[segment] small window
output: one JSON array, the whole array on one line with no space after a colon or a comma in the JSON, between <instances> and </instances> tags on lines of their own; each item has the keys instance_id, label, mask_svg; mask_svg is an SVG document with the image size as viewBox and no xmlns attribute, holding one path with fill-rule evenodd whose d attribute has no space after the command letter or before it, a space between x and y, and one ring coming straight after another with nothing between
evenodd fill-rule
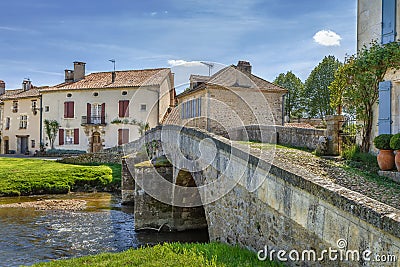
<instances>
[{"instance_id":1,"label":"small window","mask_svg":"<svg viewBox=\"0 0 400 267\"><path fill-rule=\"evenodd\" d=\"M23 129L27 129L27 115L21 115L20 118L20 127L18 128Z\"/></svg>"},{"instance_id":2,"label":"small window","mask_svg":"<svg viewBox=\"0 0 400 267\"><path fill-rule=\"evenodd\" d=\"M45 112L49 112L50 109L49 106L45 106Z\"/></svg>"},{"instance_id":3,"label":"small window","mask_svg":"<svg viewBox=\"0 0 400 267\"><path fill-rule=\"evenodd\" d=\"M99 95L98 92L94 92L93 95L93 96L97 97Z\"/></svg>"},{"instance_id":4,"label":"small window","mask_svg":"<svg viewBox=\"0 0 400 267\"><path fill-rule=\"evenodd\" d=\"M31 148L35 148L36 146L36 144L35 140L31 140Z\"/></svg>"},{"instance_id":5,"label":"small window","mask_svg":"<svg viewBox=\"0 0 400 267\"><path fill-rule=\"evenodd\" d=\"M5 126L5 130L9 130L10 126L10 118L8 117L7 116Z\"/></svg>"},{"instance_id":6,"label":"small window","mask_svg":"<svg viewBox=\"0 0 400 267\"><path fill-rule=\"evenodd\" d=\"M70 144L74 144L74 129L66 129L65 132L65 144L72 145Z\"/></svg>"},{"instance_id":7,"label":"small window","mask_svg":"<svg viewBox=\"0 0 400 267\"><path fill-rule=\"evenodd\" d=\"M72 95L73 94L69 93L67 95L68 98L72 97Z\"/></svg>"},{"instance_id":8,"label":"small window","mask_svg":"<svg viewBox=\"0 0 400 267\"><path fill-rule=\"evenodd\" d=\"M122 91L122 95L127 95L127 91Z\"/></svg>"},{"instance_id":9,"label":"small window","mask_svg":"<svg viewBox=\"0 0 400 267\"><path fill-rule=\"evenodd\" d=\"M36 100L32 100L32 108L33 110L37 109L37 101Z\"/></svg>"},{"instance_id":10,"label":"small window","mask_svg":"<svg viewBox=\"0 0 400 267\"><path fill-rule=\"evenodd\" d=\"M147 105L145 104L141 104L140 109L140 111L146 111L147 109Z\"/></svg>"},{"instance_id":11,"label":"small window","mask_svg":"<svg viewBox=\"0 0 400 267\"><path fill-rule=\"evenodd\" d=\"M17 111L18 113L18 101L13 101L12 112L16 113Z\"/></svg>"}]
</instances>

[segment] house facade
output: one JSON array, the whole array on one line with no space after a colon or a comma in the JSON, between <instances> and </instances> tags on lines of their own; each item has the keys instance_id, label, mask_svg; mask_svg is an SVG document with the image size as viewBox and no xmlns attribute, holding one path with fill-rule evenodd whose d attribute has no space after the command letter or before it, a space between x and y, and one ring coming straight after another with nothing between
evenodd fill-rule
<instances>
[{"instance_id":1,"label":"house facade","mask_svg":"<svg viewBox=\"0 0 400 267\"><path fill-rule=\"evenodd\" d=\"M397 32L400 27L400 0L358 0L357 23L357 50L361 49L364 46L368 46L371 41L375 40L382 44L400 40L399 36ZM390 133L394 134L400 132L400 71L389 70L384 77L384 81L379 84L379 101L374 107L374 117L372 133L372 139L379 134Z\"/></svg>"},{"instance_id":2,"label":"house facade","mask_svg":"<svg viewBox=\"0 0 400 267\"><path fill-rule=\"evenodd\" d=\"M33 154L35 151L40 149L40 116L39 107L40 99L39 88L33 87L31 81L27 80L23 80L22 89L9 90L5 90L5 82L0 81L1 116L1 138L0 153L5 154L13 153L22 154Z\"/></svg>"},{"instance_id":3,"label":"house facade","mask_svg":"<svg viewBox=\"0 0 400 267\"><path fill-rule=\"evenodd\" d=\"M54 143L56 149L79 150L90 152L97 152L103 149L124 144L139 138L139 125L148 123L150 128L154 127L159 124L173 103L173 76L169 68L156 69L120 71L93 73L85 76L85 62L74 62L74 70L65 70L65 82L58 85L41 90L42 102L43 120L56 120L60 126L57 137ZM44 142L49 149L50 144L48 136L44 135Z\"/></svg>"},{"instance_id":4,"label":"house facade","mask_svg":"<svg viewBox=\"0 0 400 267\"><path fill-rule=\"evenodd\" d=\"M287 90L271 83L253 74L251 64L245 61L239 61L237 66L233 65L227 67L221 70L210 77L206 76L192 75L190 78L190 88L177 96L178 104L164 124L174 124L191 127L197 127L217 134L226 135L232 129L246 125L282 125L283 121L283 98Z\"/></svg>"}]
</instances>

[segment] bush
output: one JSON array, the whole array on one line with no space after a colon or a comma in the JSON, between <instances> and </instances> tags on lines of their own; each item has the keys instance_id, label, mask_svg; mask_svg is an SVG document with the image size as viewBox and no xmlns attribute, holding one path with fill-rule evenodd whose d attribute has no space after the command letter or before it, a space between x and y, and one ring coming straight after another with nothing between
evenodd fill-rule
<instances>
[{"instance_id":1,"label":"bush","mask_svg":"<svg viewBox=\"0 0 400 267\"><path fill-rule=\"evenodd\" d=\"M400 150L400 133L396 133L398 134L393 135L390 140L390 148L394 150Z\"/></svg>"},{"instance_id":2,"label":"bush","mask_svg":"<svg viewBox=\"0 0 400 267\"><path fill-rule=\"evenodd\" d=\"M391 134L381 134L374 138L373 143L374 141L374 145L377 149L386 150L390 150L391 148L391 139L393 135Z\"/></svg>"}]
</instances>

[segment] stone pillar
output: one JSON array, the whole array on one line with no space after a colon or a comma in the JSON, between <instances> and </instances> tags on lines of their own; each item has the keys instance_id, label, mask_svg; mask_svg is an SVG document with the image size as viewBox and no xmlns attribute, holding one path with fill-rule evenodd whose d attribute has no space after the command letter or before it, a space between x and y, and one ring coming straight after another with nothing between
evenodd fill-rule
<instances>
[{"instance_id":1,"label":"stone pillar","mask_svg":"<svg viewBox=\"0 0 400 267\"><path fill-rule=\"evenodd\" d=\"M130 162L129 158L122 158L121 165L122 163L121 174L121 186L122 204L125 205L133 205L134 201L134 195L135 183L132 175L128 167L130 163ZM132 168L134 168L132 164Z\"/></svg>"},{"instance_id":2,"label":"stone pillar","mask_svg":"<svg viewBox=\"0 0 400 267\"><path fill-rule=\"evenodd\" d=\"M340 155L341 149L341 138L340 133L342 125L344 120L344 116L340 115L328 115L330 116L326 116L326 120L327 126L326 135L328 139L328 148L327 155L331 155L335 156Z\"/></svg>"}]
</instances>

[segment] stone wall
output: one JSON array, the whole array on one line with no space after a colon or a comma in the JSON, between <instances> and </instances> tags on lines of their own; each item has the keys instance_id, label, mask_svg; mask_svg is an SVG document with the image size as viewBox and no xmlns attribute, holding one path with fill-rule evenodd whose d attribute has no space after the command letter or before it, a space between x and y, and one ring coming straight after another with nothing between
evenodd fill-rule
<instances>
[{"instance_id":1,"label":"stone wall","mask_svg":"<svg viewBox=\"0 0 400 267\"><path fill-rule=\"evenodd\" d=\"M200 142L202 154L207 156L216 154L214 160L193 177L199 190L206 185L214 185L199 193L204 204L210 239L239 245L258 251L267 246L269 250L297 250L300 254L304 250L314 250L319 257L324 249L338 249L338 240L346 242L345 250L357 250L360 254L367 249L372 251L371 258L378 254L400 256L400 211L384 204L331 182L321 177L312 175L287 163L281 163L275 159L271 162L243 150L241 146L232 145L224 138L193 129L165 125L163 130L169 132L165 135L163 146L164 153L171 153L175 148L167 147L176 145L179 139L180 151L187 158L198 158ZM287 262L292 266L377 266L372 262L361 260L348 262L330 261L326 258L320 262ZM158 220L158 213L153 210L147 220ZM218 193L233 182L234 186L225 194ZM153 139L159 137L159 128L152 132ZM384 266L397 266L393 264Z\"/></svg>"},{"instance_id":2,"label":"stone wall","mask_svg":"<svg viewBox=\"0 0 400 267\"><path fill-rule=\"evenodd\" d=\"M89 153L83 154L76 156L66 157L60 160L59 161L59 162L72 164L79 164L98 163L109 163L120 164L121 162L121 158L124 154L117 152L112 153L110 152L100 152L98 153Z\"/></svg>"},{"instance_id":3,"label":"stone wall","mask_svg":"<svg viewBox=\"0 0 400 267\"><path fill-rule=\"evenodd\" d=\"M312 150L316 149L318 142L319 138L326 135L326 130L305 128L288 127L276 125L277 126L268 126L251 125L247 126L233 129L228 133L228 138L235 140L241 140L243 141L247 140L252 141L274 143L283 145L287 145L297 147L304 147Z\"/></svg>"}]
</instances>

